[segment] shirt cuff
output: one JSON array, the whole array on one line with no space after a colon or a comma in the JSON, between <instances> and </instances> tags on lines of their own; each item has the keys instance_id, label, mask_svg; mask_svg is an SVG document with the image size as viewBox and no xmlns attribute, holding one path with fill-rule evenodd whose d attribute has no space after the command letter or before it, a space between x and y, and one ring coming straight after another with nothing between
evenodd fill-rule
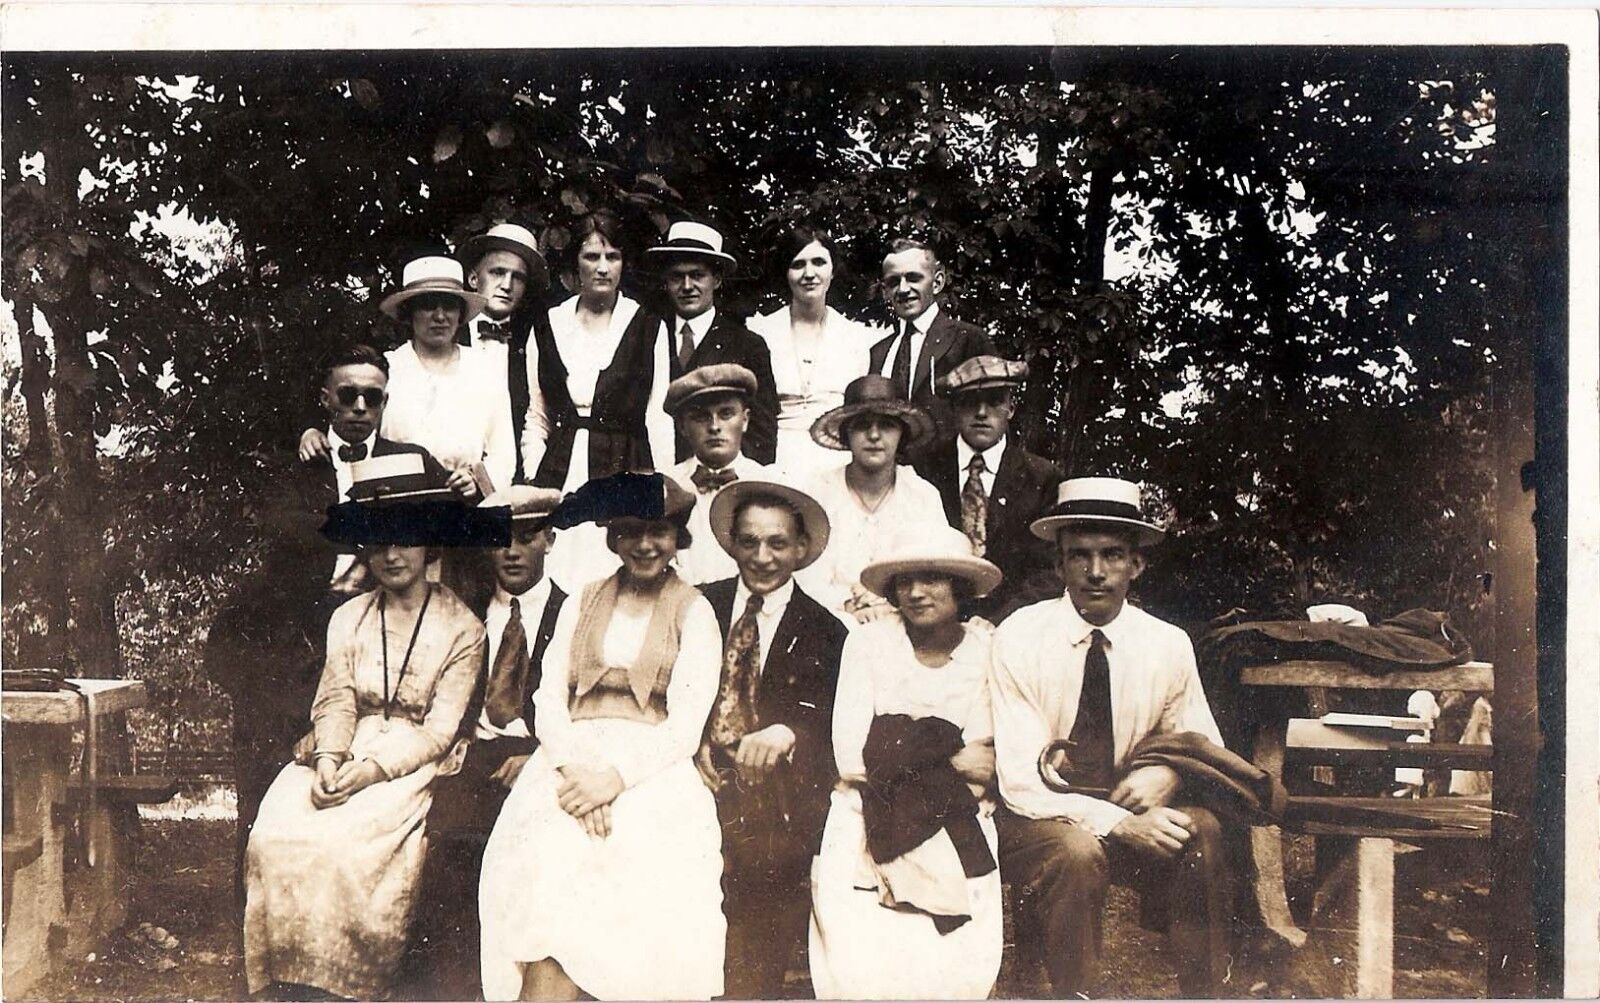
<instances>
[{"instance_id":1,"label":"shirt cuff","mask_svg":"<svg viewBox=\"0 0 1600 1003\"><path fill-rule=\"evenodd\" d=\"M1081 823L1098 837L1104 840L1122 821L1131 816L1131 812L1109 801L1085 797L1086 804L1081 814Z\"/></svg>"}]
</instances>

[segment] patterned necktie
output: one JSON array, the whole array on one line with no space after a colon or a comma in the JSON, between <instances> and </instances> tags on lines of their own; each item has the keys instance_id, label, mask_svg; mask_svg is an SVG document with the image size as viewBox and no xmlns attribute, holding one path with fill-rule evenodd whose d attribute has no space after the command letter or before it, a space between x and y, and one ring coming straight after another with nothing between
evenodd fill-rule
<instances>
[{"instance_id":1,"label":"patterned necktie","mask_svg":"<svg viewBox=\"0 0 1600 1003\"><path fill-rule=\"evenodd\" d=\"M1073 786L1109 787L1113 776L1114 760L1109 665L1105 649L1107 638L1098 628L1092 631L1090 647L1085 658L1081 691L1075 721L1070 735L1072 771L1068 779Z\"/></svg>"},{"instance_id":2,"label":"patterned necktie","mask_svg":"<svg viewBox=\"0 0 1600 1003\"><path fill-rule=\"evenodd\" d=\"M338 455L341 461L348 463L364 460L368 453L368 447L366 443L360 443L353 445L341 445L338 449Z\"/></svg>"},{"instance_id":3,"label":"patterned necktie","mask_svg":"<svg viewBox=\"0 0 1600 1003\"><path fill-rule=\"evenodd\" d=\"M743 613L732 625L725 649L720 688L709 731L711 743L731 751L740 739L757 728L755 700L759 674L759 629L757 618L764 601L764 596L751 594Z\"/></svg>"},{"instance_id":4,"label":"patterned necktie","mask_svg":"<svg viewBox=\"0 0 1600 1003\"><path fill-rule=\"evenodd\" d=\"M910 399L911 377L911 342L916 327L908 321L903 324L902 335L895 353L891 370L891 379L896 392L903 399Z\"/></svg>"},{"instance_id":5,"label":"patterned necktie","mask_svg":"<svg viewBox=\"0 0 1600 1003\"><path fill-rule=\"evenodd\" d=\"M986 525L988 500L981 476L986 467L983 455L975 452L968 465L968 475L961 493L961 512L962 530L971 543L974 556L984 557L986 550Z\"/></svg>"},{"instance_id":6,"label":"patterned necktie","mask_svg":"<svg viewBox=\"0 0 1600 1003\"><path fill-rule=\"evenodd\" d=\"M680 340L677 353L680 374L688 372L690 368L690 362L695 350L693 339L693 332L688 320L685 320L679 332Z\"/></svg>"},{"instance_id":7,"label":"patterned necktie","mask_svg":"<svg viewBox=\"0 0 1600 1003\"><path fill-rule=\"evenodd\" d=\"M713 493L725 485L737 480L737 474L729 467L714 471L702 464L697 464L695 471L691 475L691 479L698 493L703 494Z\"/></svg>"},{"instance_id":8,"label":"patterned necktie","mask_svg":"<svg viewBox=\"0 0 1600 1003\"><path fill-rule=\"evenodd\" d=\"M504 343L508 342L510 334L510 326L509 321L503 321L481 320L476 328L479 341L494 341Z\"/></svg>"},{"instance_id":9,"label":"patterned necktie","mask_svg":"<svg viewBox=\"0 0 1600 1003\"><path fill-rule=\"evenodd\" d=\"M487 687L485 709L489 722L497 727L502 727L522 716L526 682L530 664L519 600L514 597L510 603L510 614L503 632Z\"/></svg>"}]
</instances>

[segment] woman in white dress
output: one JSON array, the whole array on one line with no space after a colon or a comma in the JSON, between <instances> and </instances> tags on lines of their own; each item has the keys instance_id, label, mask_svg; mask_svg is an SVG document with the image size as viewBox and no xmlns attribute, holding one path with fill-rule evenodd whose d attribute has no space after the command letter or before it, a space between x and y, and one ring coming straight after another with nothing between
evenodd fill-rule
<instances>
[{"instance_id":1,"label":"woman in white dress","mask_svg":"<svg viewBox=\"0 0 1600 1003\"><path fill-rule=\"evenodd\" d=\"M882 554L893 536L908 526L932 528L948 525L937 489L904 464L908 453L933 436L933 421L924 410L897 396L889 379L874 374L857 378L847 386L842 405L827 412L814 423L811 433L816 443L831 450L849 452L847 464L815 471L805 483L806 489L826 510L833 528L829 547L814 564L796 577L807 592L824 605L864 623L894 613L887 600L861 585L861 570Z\"/></svg>"},{"instance_id":2,"label":"woman in white dress","mask_svg":"<svg viewBox=\"0 0 1600 1003\"><path fill-rule=\"evenodd\" d=\"M536 330L526 349L530 403L521 446L524 470L534 484L569 493L588 481L626 470L664 470L674 462L674 428L662 406L670 376L665 342L660 338L660 320L620 291L624 268L622 225L612 213L599 211L581 218L574 227L572 262L578 293L549 310L548 334ZM572 592L615 571L618 562L604 547L598 527L588 524L561 535L548 557L549 574Z\"/></svg>"},{"instance_id":3,"label":"woman in white dress","mask_svg":"<svg viewBox=\"0 0 1600 1003\"><path fill-rule=\"evenodd\" d=\"M867 589L889 596L900 612L853 630L843 650L833 721L834 753L842 780L834 792L820 850L813 869L809 959L813 984L818 999L986 999L998 975L1003 947L1001 884L993 809L994 750L986 676L990 638L988 630L960 622L961 602L984 594L1000 582L1000 571L986 560L974 557L963 533L944 526L901 537L891 554L862 571ZM908 784L914 805L937 805L937 811L896 811L897 784ZM908 763L905 748L914 744L922 760Z\"/></svg>"},{"instance_id":4,"label":"woman in white dress","mask_svg":"<svg viewBox=\"0 0 1600 1003\"><path fill-rule=\"evenodd\" d=\"M776 465L800 477L817 470L840 466L844 457L815 443L810 434L811 425L824 413L842 404L844 390L851 381L868 372L870 347L877 336L866 326L846 318L826 302L840 260L836 244L822 232L799 225L784 235L779 245L774 268L783 278L790 298L788 305L768 314L752 317L746 325L766 341L771 357L779 404Z\"/></svg>"},{"instance_id":5,"label":"woman in white dress","mask_svg":"<svg viewBox=\"0 0 1600 1003\"><path fill-rule=\"evenodd\" d=\"M274 987L267 998L304 997L306 988L350 998L381 998L389 987L404 951L426 846L425 821L432 801L431 784L457 733L484 659L485 637L481 623L447 587L427 582L424 572L430 548L419 546L368 546L364 555L379 586L340 605L329 622L326 661L310 714L316 744L309 765L290 764L282 770L263 799L246 849L245 969L251 994Z\"/></svg>"},{"instance_id":6,"label":"woman in white dress","mask_svg":"<svg viewBox=\"0 0 1600 1003\"><path fill-rule=\"evenodd\" d=\"M725 923L721 909L721 834L714 801L693 762L720 680L722 643L714 613L706 599L674 573L670 562L685 539L694 498L665 477L666 514L658 519L618 518L606 526L606 543L623 561L618 573L588 586L559 613L534 702L538 747L506 799L485 851L480 887L484 997L488 999L707 999L722 993Z\"/></svg>"}]
</instances>

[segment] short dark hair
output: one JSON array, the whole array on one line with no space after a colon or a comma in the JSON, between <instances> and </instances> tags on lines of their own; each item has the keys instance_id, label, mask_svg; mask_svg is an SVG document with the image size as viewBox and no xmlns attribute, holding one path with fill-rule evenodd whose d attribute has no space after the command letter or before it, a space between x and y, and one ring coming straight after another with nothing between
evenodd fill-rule
<instances>
[{"instance_id":1,"label":"short dark hair","mask_svg":"<svg viewBox=\"0 0 1600 1003\"><path fill-rule=\"evenodd\" d=\"M687 525L689 510L685 510L680 516L663 516L656 519L649 519L626 517L612 521L605 526L605 543L608 550L616 554L620 532L617 527L617 522L638 522L648 524L658 522L670 523L676 529L676 546L680 551L692 547L693 537Z\"/></svg>"},{"instance_id":2,"label":"short dark hair","mask_svg":"<svg viewBox=\"0 0 1600 1003\"><path fill-rule=\"evenodd\" d=\"M318 372L318 386L324 386L331 372L337 368L354 365L368 365L376 367L388 377L390 372L389 363L385 355L372 346L362 342L349 342L337 346L325 354Z\"/></svg>"},{"instance_id":3,"label":"short dark hair","mask_svg":"<svg viewBox=\"0 0 1600 1003\"><path fill-rule=\"evenodd\" d=\"M950 581L958 609L966 605L976 598L976 591L969 580L955 575L939 575ZM899 580L912 572L904 572L891 577L885 584L886 593L884 597L894 608L899 609L896 593Z\"/></svg>"},{"instance_id":4,"label":"short dark hair","mask_svg":"<svg viewBox=\"0 0 1600 1003\"><path fill-rule=\"evenodd\" d=\"M897 237L890 241L889 248L883 257L911 250L919 250L928 254L936 266L942 267L942 263L938 252L931 243L918 238L906 237Z\"/></svg>"},{"instance_id":5,"label":"short dark hair","mask_svg":"<svg viewBox=\"0 0 1600 1003\"><path fill-rule=\"evenodd\" d=\"M628 254L625 244L623 223L617 215L609 210L598 209L578 217L572 226L571 239L561 256L561 263L564 268L576 269L578 256L585 241L592 235L599 235L607 242L622 251L626 261Z\"/></svg>"},{"instance_id":6,"label":"short dark hair","mask_svg":"<svg viewBox=\"0 0 1600 1003\"><path fill-rule=\"evenodd\" d=\"M730 522L730 537L746 510L752 507L778 508L788 512L791 517L797 536L809 536L803 513L787 499L773 493L756 491L749 494L738 502L734 509Z\"/></svg>"},{"instance_id":7,"label":"short dark hair","mask_svg":"<svg viewBox=\"0 0 1600 1003\"><path fill-rule=\"evenodd\" d=\"M787 289L786 274L790 265L804 248L815 242L821 244L831 256L836 282L847 271L841 251L831 236L821 229L798 223L780 235L777 241L769 264L773 279L781 293Z\"/></svg>"}]
</instances>

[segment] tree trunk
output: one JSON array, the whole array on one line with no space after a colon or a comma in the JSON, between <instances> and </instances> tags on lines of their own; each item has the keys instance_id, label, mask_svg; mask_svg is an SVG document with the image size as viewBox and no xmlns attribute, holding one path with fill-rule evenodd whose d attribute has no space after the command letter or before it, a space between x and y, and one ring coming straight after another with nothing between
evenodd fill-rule
<instances>
[{"instance_id":1,"label":"tree trunk","mask_svg":"<svg viewBox=\"0 0 1600 1003\"><path fill-rule=\"evenodd\" d=\"M1087 423L1103 411L1110 390L1108 370L1099 360L1100 348L1088 342L1086 327L1094 321L1080 320L1065 382L1065 391L1057 433L1055 458L1068 477L1089 473L1080 469L1085 458L1080 455ZM1085 208L1084 240L1079 258L1080 276L1078 291L1080 297L1102 291L1105 286L1105 245L1111 219L1115 176L1121 168L1116 159L1108 157L1095 166L1091 173L1088 199Z\"/></svg>"},{"instance_id":2,"label":"tree trunk","mask_svg":"<svg viewBox=\"0 0 1600 1003\"><path fill-rule=\"evenodd\" d=\"M28 443L22 457L25 465L37 474L48 469L53 452L49 435L49 418L46 402L46 394L50 381L50 366L43 341L35 329L34 318L34 303L31 298L19 294L14 298L21 354L21 372L20 383L27 415Z\"/></svg>"}]
</instances>

